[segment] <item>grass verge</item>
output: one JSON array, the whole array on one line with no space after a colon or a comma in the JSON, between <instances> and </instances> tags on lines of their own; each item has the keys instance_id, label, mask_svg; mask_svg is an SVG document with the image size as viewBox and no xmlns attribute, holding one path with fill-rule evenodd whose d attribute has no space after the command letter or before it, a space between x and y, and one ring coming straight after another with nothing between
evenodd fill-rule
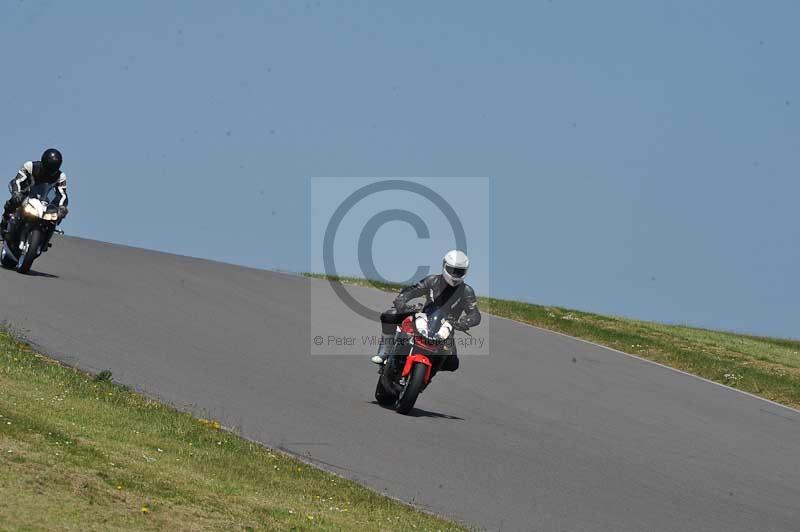
<instances>
[{"instance_id":1,"label":"grass verge","mask_svg":"<svg viewBox=\"0 0 800 532\"><path fill-rule=\"evenodd\" d=\"M677 325L669 325L590 313L563 308L483 297L479 297L481 311L588 340L673 367L792 407L800 409L800 341L738 334ZM347 277L339 277L340 282L396 292L402 286ZM304 274L310 277L327 279L331 277L320 274Z\"/></svg>"},{"instance_id":2,"label":"grass verge","mask_svg":"<svg viewBox=\"0 0 800 532\"><path fill-rule=\"evenodd\" d=\"M351 482L322 471L226 432L214 421L200 420L114 384L106 371L93 377L59 364L35 352L7 332L0 330L0 527L4 530L228 530L463 530L453 523L422 513Z\"/></svg>"}]
</instances>

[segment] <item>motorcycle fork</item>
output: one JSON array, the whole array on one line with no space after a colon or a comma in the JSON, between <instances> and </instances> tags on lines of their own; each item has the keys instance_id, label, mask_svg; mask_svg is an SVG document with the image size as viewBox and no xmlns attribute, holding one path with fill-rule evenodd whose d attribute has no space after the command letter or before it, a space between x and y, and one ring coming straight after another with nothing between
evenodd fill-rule
<instances>
[{"instance_id":1,"label":"motorcycle fork","mask_svg":"<svg viewBox=\"0 0 800 532\"><path fill-rule=\"evenodd\" d=\"M20 232L18 248L20 252L20 256L27 251L28 242L27 241L30 230L29 225L24 225Z\"/></svg>"}]
</instances>

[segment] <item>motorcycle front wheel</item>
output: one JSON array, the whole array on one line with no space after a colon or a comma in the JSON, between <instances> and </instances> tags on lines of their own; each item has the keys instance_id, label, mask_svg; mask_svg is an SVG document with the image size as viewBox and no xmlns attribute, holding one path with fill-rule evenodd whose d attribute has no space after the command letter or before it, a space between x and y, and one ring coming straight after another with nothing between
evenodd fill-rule
<instances>
[{"instance_id":1,"label":"motorcycle front wheel","mask_svg":"<svg viewBox=\"0 0 800 532\"><path fill-rule=\"evenodd\" d=\"M425 384L425 377L427 370L427 365L420 363L415 363L410 374L406 385L395 406L395 410L399 413L405 415L409 413L413 408L418 396Z\"/></svg>"},{"instance_id":2,"label":"motorcycle front wheel","mask_svg":"<svg viewBox=\"0 0 800 532\"><path fill-rule=\"evenodd\" d=\"M44 236L40 229L32 229L29 233L27 239L27 247L25 253L20 258L16 268L19 273L26 274L29 272L34 261L37 257L40 249L44 240Z\"/></svg>"}]
</instances>

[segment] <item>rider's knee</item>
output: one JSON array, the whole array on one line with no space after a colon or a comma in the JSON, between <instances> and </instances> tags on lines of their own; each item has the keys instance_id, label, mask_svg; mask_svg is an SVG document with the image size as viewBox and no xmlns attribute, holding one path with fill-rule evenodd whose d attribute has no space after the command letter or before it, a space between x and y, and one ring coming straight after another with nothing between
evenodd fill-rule
<instances>
[{"instance_id":1,"label":"rider's knee","mask_svg":"<svg viewBox=\"0 0 800 532\"><path fill-rule=\"evenodd\" d=\"M383 334L394 334L396 330L397 325L399 325L402 321L403 316L399 313L393 308L382 313L380 318L382 329Z\"/></svg>"},{"instance_id":2,"label":"rider's knee","mask_svg":"<svg viewBox=\"0 0 800 532\"><path fill-rule=\"evenodd\" d=\"M397 329L397 324L395 323L388 322L382 321L381 323L382 333L386 335L392 335L396 333Z\"/></svg>"}]
</instances>

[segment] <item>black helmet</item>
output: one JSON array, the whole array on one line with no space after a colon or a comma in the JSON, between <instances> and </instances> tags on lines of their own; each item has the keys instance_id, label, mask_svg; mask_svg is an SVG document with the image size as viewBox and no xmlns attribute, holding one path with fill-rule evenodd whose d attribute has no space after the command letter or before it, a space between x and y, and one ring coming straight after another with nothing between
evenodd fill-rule
<instances>
[{"instance_id":1,"label":"black helmet","mask_svg":"<svg viewBox=\"0 0 800 532\"><path fill-rule=\"evenodd\" d=\"M46 150L45 150L41 157L41 163L45 174L50 175L57 173L60 169L62 162L62 154L57 149L51 148Z\"/></svg>"}]
</instances>

